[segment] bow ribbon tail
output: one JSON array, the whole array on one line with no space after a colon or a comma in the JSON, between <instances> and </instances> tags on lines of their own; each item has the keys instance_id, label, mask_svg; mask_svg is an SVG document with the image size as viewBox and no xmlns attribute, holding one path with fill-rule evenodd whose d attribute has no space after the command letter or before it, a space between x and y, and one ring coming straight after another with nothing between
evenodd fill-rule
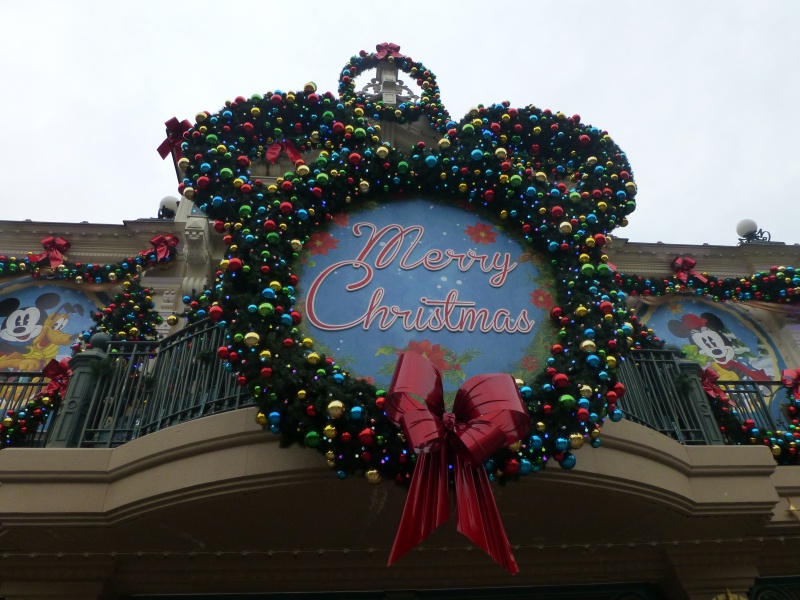
<instances>
[{"instance_id":1,"label":"bow ribbon tail","mask_svg":"<svg viewBox=\"0 0 800 600\"><path fill-rule=\"evenodd\" d=\"M472 465L460 459L455 460L455 475L457 530L468 538L511 574L517 574L519 570L510 547L486 472L482 465Z\"/></svg>"},{"instance_id":2,"label":"bow ribbon tail","mask_svg":"<svg viewBox=\"0 0 800 600\"><path fill-rule=\"evenodd\" d=\"M401 519L387 565L394 563L429 536L432 532L449 519L450 513L450 503L448 485L447 448L442 444L438 451L423 453L418 456L413 476Z\"/></svg>"}]
</instances>

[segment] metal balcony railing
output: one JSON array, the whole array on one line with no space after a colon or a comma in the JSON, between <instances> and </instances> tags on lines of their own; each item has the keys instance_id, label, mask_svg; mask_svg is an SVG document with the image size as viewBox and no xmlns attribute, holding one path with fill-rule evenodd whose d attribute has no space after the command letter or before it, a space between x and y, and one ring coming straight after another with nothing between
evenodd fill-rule
<instances>
[{"instance_id":1,"label":"metal balcony railing","mask_svg":"<svg viewBox=\"0 0 800 600\"><path fill-rule=\"evenodd\" d=\"M627 419L656 430L684 444L693 445L731 443L721 432L706 394L702 387L700 375L701 368L696 362L678 359L673 350L637 350L628 355L622 363L619 374L628 391L619 402L619 407ZM731 406L736 408L740 420L752 419L760 429L774 431L778 428L786 429L788 425L782 420L777 425L769 410L770 398L782 388L781 381L717 381L717 385L726 393Z\"/></svg>"},{"instance_id":2,"label":"metal balcony railing","mask_svg":"<svg viewBox=\"0 0 800 600\"><path fill-rule=\"evenodd\" d=\"M224 344L225 332L208 319L194 324L158 342L111 342L105 354L97 350L94 358L84 355L92 375L84 379L90 385L82 387L71 380L67 394L77 398L81 408L70 415L53 416L25 439L28 446L56 445L95 448L114 447L155 431L198 418L255 404L235 382L234 375L226 370L215 356L217 348ZM680 359L671 350L638 350L628 355L620 362L619 375L628 391L617 403L627 419L658 431L683 444L720 444L731 443L723 435L701 383L700 366L694 362ZM770 400L782 387L781 382L717 381L741 420L752 419L761 430L787 429L788 425L782 417L775 422L769 410ZM9 410L20 411L48 382L40 373L0 373L0 418ZM73 433L57 439L66 426ZM71 418L76 426L63 425Z\"/></svg>"},{"instance_id":3,"label":"metal balcony railing","mask_svg":"<svg viewBox=\"0 0 800 600\"><path fill-rule=\"evenodd\" d=\"M255 404L235 382L233 375L226 371L215 355L218 347L223 344L225 332L208 319L192 325L158 342L113 342L108 345L108 358L97 365L97 382L79 441L79 447L114 447L155 431L204 416Z\"/></svg>"},{"instance_id":4,"label":"metal balcony railing","mask_svg":"<svg viewBox=\"0 0 800 600\"><path fill-rule=\"evenodd\" d=\"M18 415L36 395L47 387L49 380L43 377L40 372L0 372L0 421L11 411ZM25 446L32 447L43 447L46 442L50 424L55 414L53 411L46 421L39 426L36 430L25 437Z\"/></svg>"}]
</instances>

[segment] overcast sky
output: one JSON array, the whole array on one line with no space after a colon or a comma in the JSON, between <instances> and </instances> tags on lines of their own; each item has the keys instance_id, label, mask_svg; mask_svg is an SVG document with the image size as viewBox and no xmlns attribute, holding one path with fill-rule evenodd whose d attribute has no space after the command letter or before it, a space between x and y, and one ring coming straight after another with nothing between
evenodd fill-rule
<instances>
[{"instance_id":1,"label":"overcast sky","mask_svg":"<svg viewBox=\"0 0 800 600\"><path fill-rule=\"evenodd\" d=\"M625 2L553 1L498 2L442 1L391 3L219 0L110 2L0 1L0 114L2 119L0 219L113 223L156 215L161 197L176 194L177 183L171 162L161 160L155 149L164 138L164 121L173 116L192 120L199 110L219 111L226 99L274 90L300 89L307 80L335 93L338 72L351 55L387 40L401 45L402 52L422 61L437 75L444 103L456 121L473 105L508 100L515 106L534 105L581 116L583 121L606 130L628 155L640 189L629 226L614 233L635 241L734 245L737 221L751 217L777 241L800 243L800 205L795 187L800 177L800 127L796 113L800 104L800 2L795 0L751 2L717 1Z\"/></svg>"}]
</instances>

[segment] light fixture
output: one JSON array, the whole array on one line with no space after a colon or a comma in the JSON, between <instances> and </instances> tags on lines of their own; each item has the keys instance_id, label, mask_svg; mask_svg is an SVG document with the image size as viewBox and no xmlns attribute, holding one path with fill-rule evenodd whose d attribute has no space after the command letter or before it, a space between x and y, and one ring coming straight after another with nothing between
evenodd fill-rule
<instances>
[{"instance_id":1,"label":"light fixture","mask_svg":"<svg viewBox=\"0 0 800 600\"><path fill-rule=\"evenodd\" d=\"M751 219L743 219L737 224L736 229L737 234L739 237L739 245L756 242L769 242L771 239L771 235L769 232L761 230L756 223L756 222Z\"/></svg>"}]
</instances>

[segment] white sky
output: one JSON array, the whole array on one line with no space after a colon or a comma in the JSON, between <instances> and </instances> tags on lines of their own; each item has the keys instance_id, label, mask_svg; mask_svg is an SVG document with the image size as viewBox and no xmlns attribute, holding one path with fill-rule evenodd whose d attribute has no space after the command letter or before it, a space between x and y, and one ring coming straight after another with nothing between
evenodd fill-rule
<instances>
[{"instance_id":1,"label":"white sky","mask_svg":"<svg viewBox=\"0 0 800 600\"><path fill-rule=\"evenodd\" d=\"M627 227L614 234L635 241L734 245L736 222L752 217L778 241L800 243L800 196L793 187L800 177L800 65L800 3L795 0L751 2L732 1L610 2L561 0L505 3L468 1L388 2L342 2L218 0L110 2L0 1L0 182L0 219L113 223L156 215L161 197L177 194L173 166L155 152L164 135L164 121L173 116L192 119L199 110L219 111L226 99L279 89L300 89L307 80L315 81L321 91L336 91L338 72L351 55L387 40L401 45L402 52L420 60L437 75L444 103L457 121L471 105L507 100L514 106L531 105L581 115L583 121L607 130L628 155L639 187L638 206Z\"/></svg>"}]
</instances>

